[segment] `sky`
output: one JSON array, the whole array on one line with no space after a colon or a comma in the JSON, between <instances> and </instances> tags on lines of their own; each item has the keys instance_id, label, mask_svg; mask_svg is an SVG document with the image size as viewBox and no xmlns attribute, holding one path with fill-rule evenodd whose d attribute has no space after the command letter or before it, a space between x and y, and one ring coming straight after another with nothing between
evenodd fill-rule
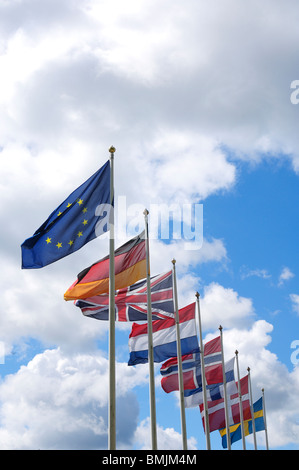
<instances>
[{"instance_id":1,"label":"sky","mask_svg":"<svg viewBox=\"0 0 299 470\"><path fill-rule=\"evenodd\" d=\"M72 255L39 270L21 270L21 245L66 197L107 161L111 144L115 146L115 187L117 220L127 223L127 233L116 232L116 245L130 238L143 208L148 208L151 230L157 227L151 217L157 207L202 207L200 238L186 243L184 237L165 239L150 237L151 270L154 275L168 271L176 258L179 308L195 301L195 292L199 291L204 342L216 337L222 324L225 358L231 358L238 349L241 377L250 367L254 401L265 391L269 445L270 449L299 449L299 286L298 234L299 230L299 107L298 32L299 6L296 0L252 0L245 5L237 0L163 0L42 0L0 0L0 116L1 272L0 342L3 353L0 365L0 449L107 449L108 357L108 324L84 317L72 302L64 302L63 295L81 270L109 253L106 237L97 238ZM116 324L116 417L118 449L151 449L147 365L128 367L130 324ZM155 365L158 449L182 449L178 393L165 394L160 385L160 364ZM205 438L198 408L186 409L188 450L205 449ZM212 449L221 449L219 432L211 433ZM265 435L258 432L258 449L265 449ZM247 438L247 449L253 449L251 437Z\"/></svg>"}]
</instances>

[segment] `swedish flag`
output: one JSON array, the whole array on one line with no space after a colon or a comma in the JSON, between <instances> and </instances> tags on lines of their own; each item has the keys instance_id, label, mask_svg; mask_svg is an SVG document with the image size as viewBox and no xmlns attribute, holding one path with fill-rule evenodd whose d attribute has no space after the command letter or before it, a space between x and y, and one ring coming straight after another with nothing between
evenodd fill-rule
<instances>
[{"instance_id":1,"label":"swedish flag","mask_svg":"<svg viewBox=\"0 0 299 470\"><path fill-rule=\"evenodd\" d=\"M25 240L21 246L22 254L22 269L40 268L50 264L76 251L96 237L109 230L109 216L111 208L110 203L110 164L108 160L101 168L86 181L68 196L68 198L53 211L48 218L33 235L33 236Z\"/></svg>"},{"instance_id":2,"label":"swedish flag","mask_svg":"<svg viewBox=\"0 0 299 470\"><path fill-rule=\"evenodd\" d=\"M260 431L265 430L265 427L263 413L263 402L262 397L257 401L253 405L255 424L255 430L256 432ZM229 427L230 431L231 443L233 443L241 439L242 439L241 423L239 423ZM244 423L244 432L245 436L253 433L252 424L252 420L245 420ZM226 428L219 430L220 434L222 438L222 447L227 449L227 443Z\"/></svg>"}]
</instances>

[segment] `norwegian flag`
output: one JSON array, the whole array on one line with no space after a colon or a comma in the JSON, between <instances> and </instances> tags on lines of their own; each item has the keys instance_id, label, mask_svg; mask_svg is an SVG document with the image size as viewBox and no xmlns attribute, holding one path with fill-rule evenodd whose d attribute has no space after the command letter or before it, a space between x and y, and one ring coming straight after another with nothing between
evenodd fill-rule
<instances>
[{"instance_id":1,"label":"norwegian flag","mask_svg":"<svg viewBox=\"0 0 299 470\"><path fill-rule=\"evenodd\" d=\"M208 385L221 383L223 380L222 359L221 342L220 335L205 344L204 347L204 354L205 372L206 382Z\"/></svg>"},{"instance_id":2,"label":"norwegian flag","mask_svg":"<svg viewBox=\"0 0 299 470\"><path fill-rule=\"evenodd\" d=\"M215 401L208 401L208 409L210 430L211 432L218 429L224 428L226 424L225 421L225 409L224 398L221 398ZM229 391L228 404L228 410L229 414L228 418L229 422L229 427L240 422L240 412L238 388L238 384L234 381L235 388L235 392ZM243 417L244 421L251 419L251 413L248 390L248 375L240 379L242 401L243 413ZM203 405L201 402L200 406L201 416L202 414L203 425L205 428L204 416L204 412Z\"/></svg>"},{"instance_id":3,"label":"norwegian flag","mask_svg":"<svg viewBox=\"0 0 299 470\"><path fill-rule=\"evenodd\" d=\"M214 384L222 383L223 379L222 363L221 340L219 336L206 343L204 346L204 357L205 369L206 385L213 387ZM185 390L197 389L202 387L202 378L200 353L190 354L191 355L182 356L183 378ZM168 360L161 366L160 372L163 377L161 380L161 386L166 393L179 389L178 368L177 359L176 357Z\"/></svg>"},{"instance_id":4,"label":"norwegian flag","mask_svg":"<svg viewBox=\"0 0 299 470\"><path fill-rule=\"evenodd\" d=\"M116 320L124 322L131 321L147 321L147 284L145 279L136 283L126 288L120 289L116 291L115 300ZM174 318L173 290L172 271L163 274L151 277L151 294L152 316L153 320L170 318ZM75 305L81 309L83 315L91 317L100 320L108 320L109 316L109 294L102 294L82 300L75 301Z\"/></svg>"},{"instance_id":5,"label":"norwegian flag","mask_svg":"<svg viewBox=\"0 0 299 470\"><path fill-rule=\"evenodd\" d=\"M201 372L200 353L196 351L196 353L185 355L182 356L183 382L184 386L184 390L195 389L199 388L202 384ZM167 393L177 390L179 390L179 386L178 367L177 357L168 359L160 368L160 372L162 376L161 383L163 390Z\"/></svg>"}]
</instances>

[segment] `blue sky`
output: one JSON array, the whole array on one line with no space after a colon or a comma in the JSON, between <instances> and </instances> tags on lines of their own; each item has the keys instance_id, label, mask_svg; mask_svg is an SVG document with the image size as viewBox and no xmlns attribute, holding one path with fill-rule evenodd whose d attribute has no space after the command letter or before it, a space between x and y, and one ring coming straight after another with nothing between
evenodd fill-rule
<instances>
[{"instance_id":1,"label":"blue sky","mask_svg":"<svg viewBox=\"0 0 299 470\"><path fill-rule=\"evenodd\" d=\"M146 207L203 204L203 245L189 250L183 240L151 240L151 265L154 275L171 269L171 260L176 257L180 308L194 301L195 291L200 291L204 341L217 336L220 322L224 328L225 357L231 356L238 349L242 376L251 367L254 397L259 399L261 387L265 387L270 448L299 449L298 414L299 371L296 350L299 316L298 204L299 152L298 126L299 104L291 100L292 86L298 78L298 3L294 0L280 2L252 0L246 7L236 0L189 0L185 2L149 0L59 0L24 0L0 2L0 180L2 236L1 251L1 277L0 340L5 349L4 364L0 364L0 449L107 448L108 324L84 318L71 302L63 301L64 293L81 270L107 254L108 240L97 238L71 256L39 270L21 270L20 245L43 223L51 212L77 187L109 159L109 146L115 145L115 183L118 209L128 224ZM117 325L117 403L118 449L149 449L148 366L127 367L129 325ZM180 417L177 394L167 396L160 387L159 365L155 365L159 449L181 449ZM188 449L206 448L198 409L187 410ZM221 448L217 432L212 433L212 448ZM264 447L264 434L259 432L258 447ZM122 233L116 243L121 244L126 237Z\"/></svg>"},{"instance_id":2,"label":"blue sky","mask_svg":"<svg viewBox=\"0 0 299 470\"><path fill-rule=\"evenodd\" d=\"M227 197L215 198L205 204L207 215L212 214L207 219L207 226L211 220L211 229L216 236L223 236L226 241L226 246L231 258L226 270L220 278L225 285L232 283L240 295L252 298L258 316L274 324L274 328L270 349L276 352L281 360L290 368L290 344L293 339L294 331L288 322L297 321L296 315L292 310L291 293L297 290L296 270L298 263L297 241L298 225L298 206L295 201L298 200L298 179L288 164L277 167L270 163L265 163L256 168L248 171L242 168L239 181L234 192ZM280 277L287 267L289 271L285 279ZM223 216L219 225L220 212Z\"/></svg>"}]
</instances>

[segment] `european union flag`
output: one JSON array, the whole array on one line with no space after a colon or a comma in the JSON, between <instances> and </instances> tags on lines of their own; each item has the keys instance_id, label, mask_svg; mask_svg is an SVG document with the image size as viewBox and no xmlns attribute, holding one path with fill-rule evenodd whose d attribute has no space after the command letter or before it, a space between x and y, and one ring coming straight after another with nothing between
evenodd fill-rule
<instances>
[{"instance_id":1,"label":"european union flag","mask_svg":"<svg viewBox=\"0 0 299 470\"><path fill-rule=\"evenodd\" d=\"M22 269L40 268L56 261L76 251L96 237L109 230L109 217L111 208L110 203L110 164L108 160L101 168L84 183L73 192L69 196L59 207L57 207L39 229L35 232L33 236L25 240L21 246L22 252Z\"/></svg>"}]
</instances>

